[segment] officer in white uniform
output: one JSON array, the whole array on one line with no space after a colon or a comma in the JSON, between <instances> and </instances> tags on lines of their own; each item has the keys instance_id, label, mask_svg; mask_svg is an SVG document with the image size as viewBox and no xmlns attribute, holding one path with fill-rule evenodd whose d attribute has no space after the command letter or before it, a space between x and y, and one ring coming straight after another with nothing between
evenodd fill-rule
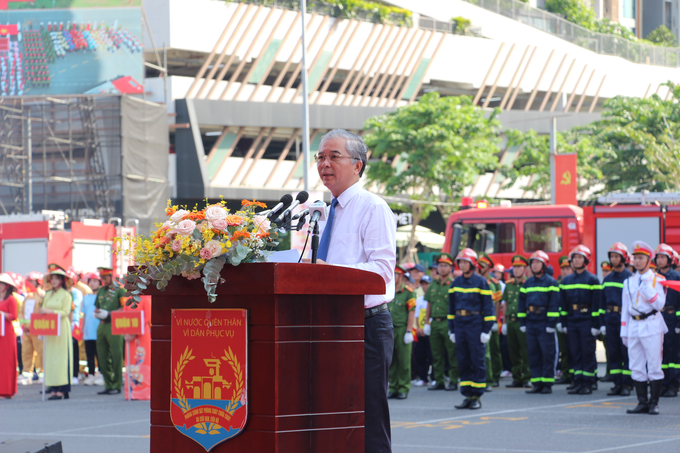
<instances>
[{"instance_id":1,"label":"officer in white uniform","mask_svg":"<svg viewBox=\"0 0 680 453\"><path fill-rule=\"evenodd\" d=\"M634 383L638 400L638 405L626 413L647 413L655 415L659 414L658 405L664 374L661 367L663 338L668 329L661 314L666 298L664 289L660 282L666 279L650 270L650 265L655 257L654 251L648 244L638 241L633 244L633 261L637 273L625 281L622 296L621 337L624 344L628 347L629 365ZM650 389L650 398L647 394L648 380Z\"/></svg>"}]
</instances>

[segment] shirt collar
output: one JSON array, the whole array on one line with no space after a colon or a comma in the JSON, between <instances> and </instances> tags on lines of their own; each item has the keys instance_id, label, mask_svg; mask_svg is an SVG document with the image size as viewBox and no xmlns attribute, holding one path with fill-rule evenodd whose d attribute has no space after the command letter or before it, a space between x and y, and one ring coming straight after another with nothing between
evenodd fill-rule
<instances>
[{"instance_id":1,"label":"shirt collar","mask_svg":"<svg viewBox=\"0 0 680 453\"><path fill-rule=\"evenodd\" d=\"M338 203L343 209L349 201L362 189L360 182L358 182L348 188L342 193L337 197Z\"/></svg>"}]
</instances>

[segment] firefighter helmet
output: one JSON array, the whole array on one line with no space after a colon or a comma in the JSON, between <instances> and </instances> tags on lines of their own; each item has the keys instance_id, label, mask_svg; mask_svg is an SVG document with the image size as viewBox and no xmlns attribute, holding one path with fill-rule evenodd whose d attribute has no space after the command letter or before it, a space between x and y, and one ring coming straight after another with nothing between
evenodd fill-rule
<instances>
[{"instance_id":1,"label":"firefighter helmet","mask_svg":"<svg viewBox=\"0 0 680 453\"><path fill-rule=\"evenodd\" d=\"M667 256L668 260L668 266L672 265L674 258L674 250L668 245L664 243L661 243L656 247L654 261L659 255L663 255Z\"/></svg>"},{"instance_id":2,"label":"firefighter helmet","mask_svg":"<svg viewBox=\"0 0 680 453\"><path fill-rule=\"evenodd\" d=\"M585 263L586 265L590 262L591 258L591 252L589 248L581 244L580 244L575 247L570 251L569 256L570 261L572 260L574 255L578 254L583 256L585 259Z\"/></svg>"},{"instance_id":3,"label":"firefighter helmet","mask_svg":"<svg viewBox=\"0 0 680 453\"><path fill-rule=\"evenodd\" d=\"M629 255L627 247L622 243L620 242L616 242L610 247L608 251L608 256L612 253L617 253L622 256L623 262L624 264L628 262Z\"/></svg>"},{"instance_id":4,"label":"firefighter helmet","mask_svg":"<svg viewBox=\"0 0 680 453\"><path fill-rule=\"evenodd\" d=\"M476 268L478 264L478 257L477 253L473 250L469 248L464 248L466 249L461 250L456 257L456 262L461 260L468 261Z\"/></svg>"},{"instance_id":5,"label":"firefighter helmet","mask_svg":"<svg viewBox=\"0 0 680 453\"><path fill-rule=\"evenodd\" d=\"M529 259L529 264L533 260L537 260L542 262L546 267L549 265L549 256L545 252L541 250L537 250L531 255Z\"/></svg>"}]
</instances>

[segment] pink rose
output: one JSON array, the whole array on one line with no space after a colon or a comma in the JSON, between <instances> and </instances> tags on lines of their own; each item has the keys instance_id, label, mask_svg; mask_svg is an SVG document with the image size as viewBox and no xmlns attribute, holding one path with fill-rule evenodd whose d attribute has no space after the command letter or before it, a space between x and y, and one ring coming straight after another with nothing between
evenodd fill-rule
<instances>
[{"instance_id":1,"label":"pink rose","mask_svg":"<svg viewBox=\"0 0 680 453\"><path fill-rule=\"evenodd\" d=\"M228 227L228 224L226 220L222 219L219 219L212 222L212 227L218 230L223 231Z\"/></svg>"},{"instance_id":2,"label":"pink rose","mask_svg":"<svg viewBox=\"0 0 680 453\"><path fill-rule=\"evenodd\" d=\"M182 243L181 240L177 239L173 241L172 245L172 249L174 252L178 252L180 251L182 247Z\"/></svg>"},{"instance_id":3,"label":"pink rose","mask_svg":"<svg viewBox=\"0 0 680 453\"><path fill-rule=\"evenodd\" d=\"M265 233L269 231L271 224L270 220L265 217L267 216L256 216L253 218L253 222L259 229L259 233Z\"/></svg>"},{"instance_id":4,"label":"pink rose","mask_svg":"<svg viewBox=\"0 0 680 453\"><path fill-rule=\"evenodd\" d=\"M196 227L196 223L194 221L187 219L188 220L183 220L178 224L176 229L177 231L180 235L189 236L192 234Z\"/></svg>"},{"instance_id":5,"label":"pink rose","mask_svg":"<svg viewBox=\"0 0 680 453\"><path fill-rule=\"evenodd\" d=\"M202 259L208 260L212 258L212 253L209 249L205 248L203 248L202 250L201 248L200 255Z\"/></svg>"},{"instance_id":6,"label":"pink rose","mask_svg":"<svg viewBox=\"0 0 680 453\"><path fill-rule=\"evenodd\" d=\"M221 255L222 253L222 247L219 241L213 240L211 240L205 244L205 246L204 250L206 250L210 251L211 255L211 257L216 257Z\"/></svg>"},{"instance_id":7,"label":"pink rose","mask_svg":"<svg viewBox=\"0 0 680 453\"><path fill-rule=\"evenodd\" d=\"M177 223L181 221L185 216L189 214L189 212L185 210L177 210L170 218L171 221Z\"/></svg>"},{"instance_id":8,"label":"pink rose","mask_svg":"<svg viewBox=\"0 0 680 453\"><path fill-rule=\"evenodd\" d=\"M223 207L219 206L212 206L205 210L205 219L211 222L218 220L225 219L227 216L227 211Z\"/></svg>"}]
</instances>

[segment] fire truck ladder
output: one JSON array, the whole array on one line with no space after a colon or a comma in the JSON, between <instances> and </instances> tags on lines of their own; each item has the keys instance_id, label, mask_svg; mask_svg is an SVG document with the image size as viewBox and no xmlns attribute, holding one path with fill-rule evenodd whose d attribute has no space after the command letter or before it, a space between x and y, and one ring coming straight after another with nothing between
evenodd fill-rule
<instances>
[{"instance_id":1,"label":"fire truck ladder","mask_svg":"<svg viewBox=\"0 0 680 453\"><path fill-rule=\"evenodd\" d=\"M90 96L85 97L81 97L78 102L86 145L85 150L85 159L87 163L88 169L87 173L93 186L95 194L95 209L98 214L106 218L113 214L113 209L109 195L108 184L97 124L97 119L95 107L95 99Z\"/></svg>"},{"instance_id":2,"label":"fire truck ladder","mask_svg":"<svg viewBox=\"0 0 680 453\"><path fill-rule=\"evenodd\" d=\"M26 178L28 163L27 146L25 146L23 112L23 99L19 99L0 101L0 186L8 187L12 198L13 206L5 206L0 198L0 210L6 215L12 213L22 213L24 209L26 184Z\"/></svg>"}]
</instances>

